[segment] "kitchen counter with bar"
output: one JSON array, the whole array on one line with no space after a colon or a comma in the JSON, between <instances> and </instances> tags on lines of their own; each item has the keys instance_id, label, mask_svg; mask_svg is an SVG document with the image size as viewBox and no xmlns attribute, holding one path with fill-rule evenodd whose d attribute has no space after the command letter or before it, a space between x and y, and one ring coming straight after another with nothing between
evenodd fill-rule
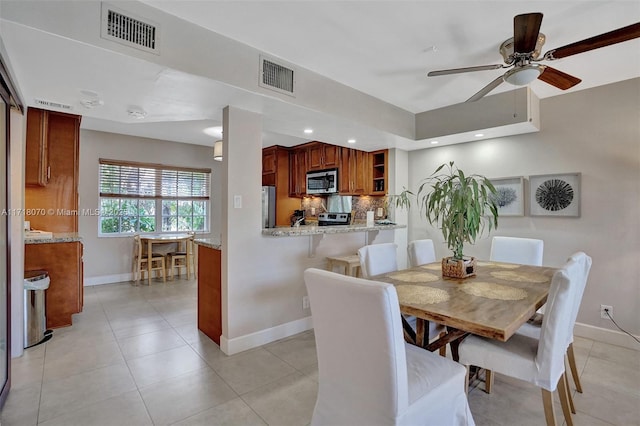
<instances>
[{"instance_id":1,"label":"kitchen counter with bar","mask_svg":"<svg viewBox=\"0 0 640 426\"><path fill-rule=\"evenodd\" d=\"M291 237L317 235L328 234L334 234L377 231L390 230L405 228L408 227L406 225L392 224L376 224L372 226L368 226L365 224L355 224L353 225L341 225L329 226L307 225L302 225L298 227L286 227L266 228L262 230L262 235L273 237Z\"/></svg>"},{"instance_id":2,"label":"kitchen counter with bar","mask_svg":"<svg viewBox=\"0 0 640 426\"><path fill-rule=\"evenodd\" d=\"M40 244L59 243L78 242L82 242L82 236L81 238L77 232L71 232L51 233L40 231L25 231L24 244Z\"/></svg>"}]
</instances>

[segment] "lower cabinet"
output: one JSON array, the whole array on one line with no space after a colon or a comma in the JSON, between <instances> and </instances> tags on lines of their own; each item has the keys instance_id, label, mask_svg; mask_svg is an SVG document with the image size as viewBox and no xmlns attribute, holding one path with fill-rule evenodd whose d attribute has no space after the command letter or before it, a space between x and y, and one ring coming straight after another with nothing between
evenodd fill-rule
<instances>
[{"instance_id":1,"label":"lower cabinet","mask_svg":"<svg viewBox=\"0 0 640 426\"><path fill-rule=\"evenodd\" d=\"M219 345L222 332L222 310L221 287L221 250L211 248L198 245L198 308L197 317L198 329Z\"/></svg>"},{"instance_id":2,"label":"lower cabinet","mask_svg":"<svg viewBox=\"0 0 640 426\"><path fill-rule=\"evenodd\" d=\"M83 263L82 259L83 247L82 242L60 242L58 243L47 243L25 244L25 271L36 270L47 270L50 280L50 286L45 292L45 308L47 323L47 328L58 328L72 325L72 315L81 312L83 308Z\"/></svg>"}]
</instances>

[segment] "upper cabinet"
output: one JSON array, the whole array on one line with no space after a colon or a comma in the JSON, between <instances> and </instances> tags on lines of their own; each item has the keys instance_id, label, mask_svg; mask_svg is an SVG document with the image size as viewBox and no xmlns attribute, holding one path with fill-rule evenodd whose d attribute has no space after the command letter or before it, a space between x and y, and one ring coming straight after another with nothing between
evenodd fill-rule
<instances>
[{"instance_id":1,"label":"upper cabinet","mask_svg":"<svg viewBox=\"0 0 640 426\"><path fill-rule=\"evenodd\" d=\"M339 173L339 193L342 195L366 195L368 192L367 187L369 172L368 174L369 154L366 152L350 148L343 147L341 150L341 157Z\"/></svg>"},{"instance_id":2,"label":"upper cabinet","mask_svg":"<svg viewBox=\"0 0 640 426\"><path fill-rule=\"evenodd\" d=\"M80 116L58 112L29 108L27 115L27 152L25 160L25 175L32 179L26 181L25 196L25 209L34 213L26 216L24 220L30 220L32 228L53 232L78 232L78 213L79 138ZM32 161L31 158L42 158L41 162Z\"/></svg>"},{"instance_id":3,"label":"upper cabinet","mask_svg":"<svg viewBox=\"0 0 640 426\"><path fill-rule=\"evenodd\" d=\"M340 157L340 147L319 142L315 142L307 145L308 171L313 171L339 167Z\"/></svg>"},{"instance_id":4,"label":"upper cabinet","mask_svg":"<svg viewBox=\"0 0 640 426\"><path fill-rule=\"evenodd\" d=\"M369 157L371 170L370 181L371 186L369 191L370 195L384 195L387 193L388 185L388 149L370 152Z\"/></svg>"},{"instance_id":5,"label":"upper cabinet","mask_svg":"<svg viewBox=\"0 0 640 426\"><path fill-rule=\"evenodd\" d=\"M289 197L303 197L306 193L306 183L307 161L307 149L305 146L300 148L296 148L290 151L289 156Z\"/></svg>"},{"instance_id":6,"label":"upper cabinet","mask_svg":"<svg viewBox=\"0 0 640 426\"><path fill-rule=\"evenodd\" d=\"M271 146L263 149L262 154L262 186L275 186L277 177L278 165L278 160L277 156L278 152L278 146ZM288 169L288 162L287 167Z\"/></svg>"},{"instance_id":7,"label":"upper cabinet","mask_svg":"<svg viewBox=\"0 0 640 426\"><path fill-rule=\"evenodd\" d=\"M48 150L48 111L39 109L29 108L27 112L27 121L28 123L26 137L25 178L25 184L28 186L46 186L49 180L50 172Z\"/></svg>"}]
</instances>

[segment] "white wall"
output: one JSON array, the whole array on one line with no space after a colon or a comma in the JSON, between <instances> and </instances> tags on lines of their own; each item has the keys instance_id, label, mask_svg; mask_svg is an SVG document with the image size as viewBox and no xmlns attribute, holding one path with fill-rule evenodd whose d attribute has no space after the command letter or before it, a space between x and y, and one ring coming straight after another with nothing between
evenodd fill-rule
<instances>
[{"instance_id":1,"label":"white wall","mask_svg":"<svg viewBox=\"0 0 640 426\"><path fill-rule=\"evenodd\" d=\"M211 233L204 236L218 236L220 231L219 210L220 185L219 181L220 163L213 160L212 147L171 142L86 130L80 131L79 210L99 208L98 190L99 168L98 158L156 163L179 166L212 168L212 214ZM84 273L85 285L99 284L129 280L131 275L132 238L128 237L98 237L98 215L79 216L79 232L84 244Z\"/></svg>"},{"instance_id":2,"label":"white wall","mask_svg":"<svg viewBox=\"0 0 640 426\"><path fill-rule=\"evenodd\" d=\"M577 321L590 326L616 330L612 322L600 318L600 304L613 305L616 321L630 332L640 334L640 225L640 78L541 100L541 132L410 152L409 157L409 180L411 189L416 190L420 180L430 175L438 165L452 160L467 173L477 173L494 178L570 172L582 172L581 218L537 217L504 217L499 220L499 229L490 234L539 238L544 239L544 264L559 267L572 252L582 250L593 258L593 264ZM438 256L450 255L440 233L419 216L418 208L412 208L410 215L409 239L434 238ZM465 250L466 254L488 259L491 238L485 238Z\"/></svg>"}]
</instances>

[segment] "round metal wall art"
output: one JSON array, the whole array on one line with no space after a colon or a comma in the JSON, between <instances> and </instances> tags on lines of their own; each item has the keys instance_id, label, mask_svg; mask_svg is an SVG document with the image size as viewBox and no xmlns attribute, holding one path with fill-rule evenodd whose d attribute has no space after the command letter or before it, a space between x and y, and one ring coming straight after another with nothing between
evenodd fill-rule
<instances>
[{"instance_id":1,"label":"round metal wall art","mask_svg":"<svg viewBox=\"0 0 640 426\"><path fill-rule=\"evenodd\" d=\"M570 205L574 197L574 191L571 185L562 179L550 179L543 182L536 190L535 199L539 206L548 211L559 211L564 209Z\"/></svg>"}]
</instances>

